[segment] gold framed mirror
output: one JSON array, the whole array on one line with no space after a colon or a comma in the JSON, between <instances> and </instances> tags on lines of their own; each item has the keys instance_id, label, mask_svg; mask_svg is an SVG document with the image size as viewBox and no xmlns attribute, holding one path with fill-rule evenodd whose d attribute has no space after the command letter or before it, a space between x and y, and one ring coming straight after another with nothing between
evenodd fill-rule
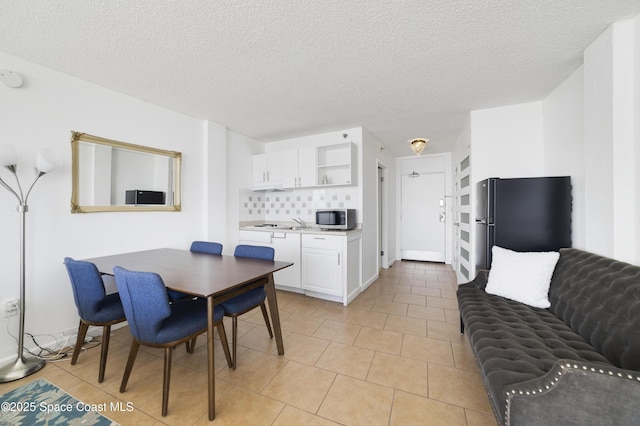
<instances>
[{"instance_id":1,"label":"gold framed mirror","mask_svg":"<svg viewBox=\"0 0 640 426\"><path fill-rule=\"evenodd\" d=\"M72 157L72 188L71 213L151 211L181 211L181 166L182 156L181 152L164 150L107 139L79 132L71 131Z\"/></svg>"}]
</instances>

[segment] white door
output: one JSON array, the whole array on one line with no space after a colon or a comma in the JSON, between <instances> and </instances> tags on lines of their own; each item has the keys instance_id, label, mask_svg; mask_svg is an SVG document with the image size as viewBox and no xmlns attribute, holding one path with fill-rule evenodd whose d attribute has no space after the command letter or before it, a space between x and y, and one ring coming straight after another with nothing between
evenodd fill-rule
<instances>
[{"instance_id":1,"label":"white door","mask_svg":"<svg viewBox=\"0 0 640 426\"><path fill-rule=\"evenodd\" d=\"M441 262L445 262L445 173L427 173L415 174L402 176L401 187L401 206L402 248L401 253L402 259Z\"/></svg>"}]
</instances>

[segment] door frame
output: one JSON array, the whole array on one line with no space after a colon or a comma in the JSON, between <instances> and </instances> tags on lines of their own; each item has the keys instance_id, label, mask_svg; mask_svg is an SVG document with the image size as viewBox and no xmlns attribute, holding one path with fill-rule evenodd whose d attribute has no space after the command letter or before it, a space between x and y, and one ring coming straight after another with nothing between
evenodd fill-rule
<instances>
[{"instance_id":1,"label":"door frame","mask_svg":"<svg viewBox=\"0 0 640 426\"><path fill-rule=\"evenodd\" d=\"M389 201L389 190L388 185L389 179L387 166L378 160L376 166L377 192L376 196L377 200L377 210L376 214L377 236L377 269L383 268L385 269L389 268ZM380 255L381 252L385 254ZM382 182L380 178L382 176Z\"/></svg>"},{"instance_id":2,"label":"door frame","mask_svg":"<svg viewBox=\"0 0 640 426\"><path fill-rule=\"evenodd\" d=\"M401 186L402 176L408 162L414 162L418 159L425 159L425 162L431 162L438 163L438 166L430 170L421 170L425 173L443 172L445 176L445 212L446 216L445 233L445 264L453 264L454 230L453 223L454 225L453 204L455 200L453 196L453 189L451 153L446 153L428 154L417 157L415 156L396 157L396 180L395 184L396 196L396 216L398 219L396 222L396 245L395 250L396 252L395 259L401 259L402 242L402 222L401 213L402 209L401 200Z\"/></svg>"}]
</instances>

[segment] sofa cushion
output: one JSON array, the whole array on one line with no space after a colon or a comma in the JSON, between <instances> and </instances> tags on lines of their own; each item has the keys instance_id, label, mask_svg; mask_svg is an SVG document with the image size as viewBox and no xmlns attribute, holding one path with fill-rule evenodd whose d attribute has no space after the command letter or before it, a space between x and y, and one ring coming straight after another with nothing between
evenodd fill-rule
<instances>
[{"instance_id":1,"label":"sofa cushion","mask_svg":"<svg viewBox=\"0 0 640 426\"><path fill-rule=\"evenodd\" d=\"M535 307L542 308L548 308L550 304L548 297L549 288L553 272L559 257L559 252L517 252L493 245L492 250L492 263L486 287L486 293L497 295Z\"/></svg>"},{"instance_id":2,"label":"sofa cushion","mask_svg":"<svg viewBox=\"0 0 640 426\"><path fill-rule=\"evenodd\" d=\"M576 249L561 249L561 254L553 276L549 294L552 312L579 334L617 367L631 370L640 371L640 298L640 267Z\"/></svg>"},{"instance_id":3,"label":"sofa cushion","mask_svg":"<svg viewBox=\"0 0 640 426\"><path fill-rule=\"evenodd\" d=\"M503 418L505 414L505 387L527 380L539 377L549 371L558 359L600 362L604 365L610 365L609 361L579 335L548 310L531 307L499 296L491 295L471 284L464 284L459 287L457 294L462 319L467 329L472 348L478 360L481 372L498 418Z\"/></svg>"}]
</instances>

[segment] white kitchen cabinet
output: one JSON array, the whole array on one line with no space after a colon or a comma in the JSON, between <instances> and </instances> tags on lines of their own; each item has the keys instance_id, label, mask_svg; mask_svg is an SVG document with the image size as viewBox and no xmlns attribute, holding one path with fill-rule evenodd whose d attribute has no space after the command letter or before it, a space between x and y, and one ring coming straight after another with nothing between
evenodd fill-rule
<instances>
[{"instance_id":1,"label":"white kitchen cabinet","mask_svg":"<svg viewBox=\"0 0 640 426\"><path fill-rule=\"evenodd\" d=\"M271 152L269 153L253 155L252 159L253 169L253 182L254 186L262 186L271 184L274 185L278 185L282 184L282 152Z\"/></svg>"},{"instance_id":2,"label":"white kitchen cabinet","mask_svg":"<svg viewBox=\"0 0 640 426\"><path fill-rule=\"evenodd\" d=\"M317 147L305 147L302 148L284 151L282 154L282 175L284 188L294 188L311 187L317 185L316 172L316 159Z\"/></svg>"},{"instance_id":3,"label":"white kitchen cabinet","mask_svg":"<svg viewBox=\"0 0 640 426\"><path fill-rule=\"evenodd\" d=\"M323 146L317 148L317 182L318 186L340 185L350 185L355 184L356 168L354 163L356 159L355 150L355 144L349 142Z\"/></svg>"},{"instance_id":4,"label":"white kitchen cabinet","mask_svg":"<svg viewBox=\"0 0 640 426\"><path fill-rule=\"evenodd\" d=\"M356 174L356 145L350 142L336 144L305 147L278 152L271 152L263 154L253 155L253 186L257 189L261 187L281 186L289 189L322 186L351 185L356 184L355 178Z\"/></svg>"},{"instance_id":5,"label":"white kitchen cabinet","mask_svg":"<svg viewBox=\"0 0 640 426\"><path fill-rule=\"evenodd\" d=\"M293 262L293 265L275 273L274 274L274 281L276 285L285 287L301 289L301 238L300 234L279 232L272 232L271 244L275 251L275 260L282 261Z\"/></svg>"},{"instance_id":6,"label":"white kitchen cabinet","mask_svg":"<svg viewBox=\"0 0 640 426\"><path fill-rule=\"evenodd\" d=\"M302 260L304 265L303 270L302 285L304 289L314 291L325 294L340 296L342 292L342 263L343 259L342 244L342 237L336 236L328 236L304 235L302 241Z\"/></svg>"},{"instance_id":7,"label":"white kitchen cabinet","mask_svg":"<svg viewBox=\"0 0 640 426\"><path fill-rule=\"evenodd\" d=\"M278 231L272 230L268 231L240 229L240 244L258 245L273 247L275 251L275 260L292 262L293 265L275 273L274 280L278 289L302 293L309 296L339 302L346 306L361 292L361 233L357 231L337 234L333 234L329 231L324 232L294 231L284 230Z\"/></svg>"},{"instance_id":8,"label":"white kitchen cabinet","mask_svg":"<svg viewBox=\"0 0 640 426\"><path fill-rule=\"evenodd\" d=\"M342 302L345 306L360 293L360 270L361 236L359 232L345 235L303 234L301 243L302 247L302 287L309 295Z\"/></svg>"},{"instance_id":9,"label":"white kitchen cabinet","mask_svg":"<svg viewBox=\"0 0 640 426\"><path fill-rule=\"evenodd\" d=\"M296 233L278 232L271 232L240 230L240 244L266 246L274 248L274 260L279 261L293 262L292 266L283 269L274 273L274 281L277 286L285 287L295 289L301 289L301 269L300 234Z\"/></svg>"}]
</instances>

